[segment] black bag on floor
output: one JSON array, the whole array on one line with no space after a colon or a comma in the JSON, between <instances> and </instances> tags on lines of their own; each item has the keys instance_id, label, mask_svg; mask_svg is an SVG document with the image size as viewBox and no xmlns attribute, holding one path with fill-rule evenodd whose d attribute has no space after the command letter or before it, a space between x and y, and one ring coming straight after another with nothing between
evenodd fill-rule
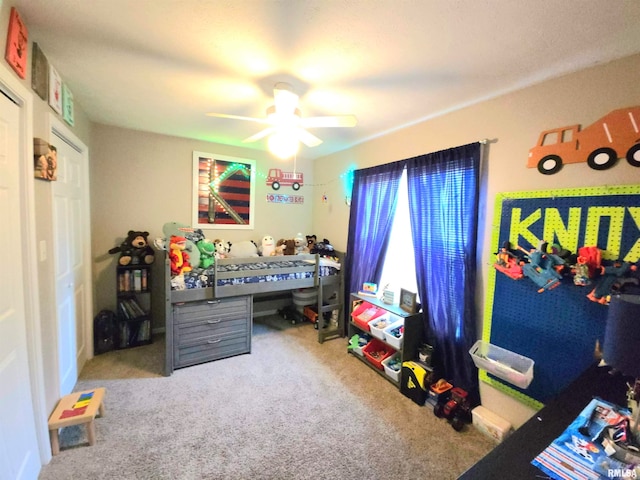
<instances>
[{"instance_id":1,"label":"black bag on floor","mask_svg":"<svg viewBox=\"0 0 640 480\"><path fill-rule=\"evenodd\" d=\"M94 319L94 355L96 355L110 351L115 349L115 341L117 334L117 321L116 314L109 310L101 310Z\"/></svg>"}]
</instances>

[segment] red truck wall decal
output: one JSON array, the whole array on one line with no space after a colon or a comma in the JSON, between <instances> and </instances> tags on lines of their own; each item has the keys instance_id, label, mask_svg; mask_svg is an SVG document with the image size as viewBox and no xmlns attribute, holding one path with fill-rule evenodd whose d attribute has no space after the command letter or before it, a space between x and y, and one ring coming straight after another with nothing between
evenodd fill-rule
<instances>
[{"instance_id":1,"label":"red truck wall decal","mask_svg":"<svg viewBox=\"0 0 640 480\"><path fill-rule=\"evenodd\" d=\"M266 182L266 186L271 186L273 190L279 190L281 186L291 186L295 191L299 190L302 185L303 187L303 173L297 172L283 172L281 169L273 168L269 170Z\"/></svg>"},{"instance_id":2,"label":"red truck wall decal","mask_svg":"<svg viewBox=\"0 0 640 480\"><path fill-rule=\"evenodd\" d=\"M619 158L626 158L628 163L636 167L640 167L640 106L636 106L614 110L587 127L581 130L579 125L572 125L548 130L541 132L537 145L530 149L527 167L532 168L537 168L540 173L547 175L557 173L564 164L586 162L590 168L597 170L605 170L611 168Z\"/></svg>"}]
</instances>

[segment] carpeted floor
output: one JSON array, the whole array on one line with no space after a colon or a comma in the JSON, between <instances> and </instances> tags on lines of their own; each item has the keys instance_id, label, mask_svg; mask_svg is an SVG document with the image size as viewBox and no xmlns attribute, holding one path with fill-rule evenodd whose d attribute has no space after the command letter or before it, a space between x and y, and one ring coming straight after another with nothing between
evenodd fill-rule
<instances>
[{"instance_id":1,"label":"carpeted floor","mask_svg":"<svg viewBox=\"0 0 640 480\"><path fill-rule=\"evenodd\" d=\"M61 431L61 453L42 469L40 479L264 479L334 479L349 480L454 479L492 449L494 443L470 426L456 433L446 421L435 417L430 406L420 407L400 393L397 388L346 352L346 339L331 340L321 345L316 340L316 332L310 324L293 325L275 316L254 320L252 353L178 370L169 378L162 375L164 343L161 336L152 345L100 355L91 360L82 371L76 390L102 386L106 388L106 416L96 420L97 445L89 447L83 427L67 427Z\"/></svg>"}]
</instances>

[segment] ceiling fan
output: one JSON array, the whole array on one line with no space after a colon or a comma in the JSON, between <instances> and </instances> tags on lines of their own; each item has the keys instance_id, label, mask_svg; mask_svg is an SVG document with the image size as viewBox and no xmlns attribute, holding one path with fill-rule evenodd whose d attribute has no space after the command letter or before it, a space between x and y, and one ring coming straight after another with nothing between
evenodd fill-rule
<instances>
[{"instance_id":1,"label":"ceiling fan","mask_svg":"<svg viewBox=\"0 0 640 480\"><path fill-rule=\"evenodd\" d=\"M291 146L291 139L294 139L297 152L298 141L309 147L313 147L322 143L321 139L306 130L308 128L345 127L353 127L358 123L355 115L342 115L307 117L302 117L298 104L299 97L293 90L291 84L280 82L274 85L274 105L267 108L266 118L250 117L217 113L207 113L208 116L244 120L269 125L257 133L243 140L243 143L251 143L269 136L270 148L272 147L271 143L288 142Z\"/></svg>"}]
</instances>

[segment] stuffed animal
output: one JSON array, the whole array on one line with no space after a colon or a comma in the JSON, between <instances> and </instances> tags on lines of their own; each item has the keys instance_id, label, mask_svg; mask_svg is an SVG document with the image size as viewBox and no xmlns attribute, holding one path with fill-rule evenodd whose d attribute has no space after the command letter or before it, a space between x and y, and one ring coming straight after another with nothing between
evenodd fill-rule
<instances>
[{"instance_id":1,"label":"stuffed animal","mask_svg":"<svg viewBox=\"0 0 640 480\"><path fill-rule=\"evenodd\" d=\"M227 258L232 245L231 242L226 241L223 239L216 239L213 241L216 249L215 256L216 259Z\"/></svg>"},{"instance_id":2,"label":"stuffed animal","mask_svg":"<svg viewBox=\"0 0 640 480\"><path fill-rule=\"evenodd\" d=\"M263 256L271 256L275 255L275 250L276 246L273 237L269 235L265 235L262 239L261 243L260 252Z\"/></svg>"},{"instance_id":3,"label":"stuffed animal","mask_svg":"<svg viewBox=\"0 0 640 480\"><path fill-rule=\"evenodd\" d=\"M294 237L295 247L295 254L299 254L308 253L308 250L306 246L306 242L304 236L300 233L299 233Z\"/></svg>"},{"instance_id":4,"label":"stuffed animal","mask_svg":"<svg viewBox=\"0 0 640 480\"><path fill-rule=\"evenodd\" d=\"M200 253L200 260L199 267L206 269L212 266L215 262L215 258L216 248L214 243L208 239L204 238L195 243Z\"/></svg>"},{"instance_id":5,"label":"stuffed animal","mask_svg":"<svg viewBox=\"0 0 640 480\"><path fill-rule=\"evenodd\" d=\"M127 235L126 239L118 246L111 249L107 252L110 254L120 253L119 264L124 266L129 265L145 264L148 265L153 263L154 259L154 251L149 245L147 240L149 233L145 231L136 231L130 230Z\"/></svg>"},{"instance_id":6,"label":"stuffed animal","mask_svg":"<svg viewBox=\"0 0 640 480\"><path fill-rule=\"evenodd\" d=\"M172 235L170 239L169 250L170 267L172 276L178 276L183 274L192 270L189 260L189 255L186 251L186 238L184 237Z\"/></svg>"},{"instance_id":7,"label":"stuffed animal","mask_svg":"<svg viewBox=\"0 0 640 480\"><path fill-rule=\"evenodd\" d=\"M257 246L254 242L249 240L250 241L242 241L234 243L231 246L227 257L237 258L258 257L258 251Z\"/></svg>"},{"instance_id":8,"label":"stuffed animal","mask_svg":"<svg viewBox=\"0 0 640 480\"><path fill-rule=\"evenodd\" d=\"M274 251L274 256L280 256L284 255L284 251L286 246L285 243L285 239L281 239L277 241Z\"/></svg>"},{"instance_id":9,"label":"stuffed animal","mask_svg":"<svg viewBox=\"0 0 640 480\"><path fill-rule=\"evenodd\" d=\"M199 258L200 252L195 243L205 237L201 229L195 229L188 225L177 222L168 222L163 225L163 230L164 238L157 238L154 240L154 244L158 249L169 250L167 243L170 241L171 236L178 236L186 238L186 250L190 256L190 261L192 265L197 266L200 262Z\"/></svg>"},{"instance_id":10,"label":"stuffed animal","mask_svg":"<svg viewBox=\"0 0 640 480\"><path fill-rule=\"evenodd\" d=\"M316 242L310 253L317 254L321 255L319 256L331 257L335 256L335 249L326 238L321 242Z\"/></svg>"},{"instance_id":11,"label":"stuffed animal","mask_svg":"<svg viewBox=\"0 0 640 480\"><path fill-rule=\"evenodd\" d=\"M278 242L276 249L277 252L283 252L279 255L296 255L296 241L292 238L288 240L281 238Z\"/></svg>"},{"instance_id":12,"label":"stuffed animal","mask_svg":"<svg viewBox=\"0 0 640 480\"><path fill-rule=\"evenodd\" d=\"M313 249L316 243L317 239L316 235L306 235L306 239L308 251L311 252Z\"/></svg>"}]
</instances>

